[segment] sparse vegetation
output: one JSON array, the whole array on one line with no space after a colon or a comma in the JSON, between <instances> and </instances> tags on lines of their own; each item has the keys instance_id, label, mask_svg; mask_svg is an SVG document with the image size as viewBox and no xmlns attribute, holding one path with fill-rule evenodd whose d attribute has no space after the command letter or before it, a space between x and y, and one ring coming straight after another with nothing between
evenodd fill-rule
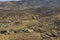
<instances>
[{"instance_id":1,"label":"sparse vegetation","mask_svg":"<svg viewBox=\"0 0 60 40\"><path fill-rule=\"evenodd\" d=\"M4 12L0 12L0 40L56 40L57 36L57 30L59 35L58 35L60 38L60 9L59 11L60 7L58 10L57 6L55 9L55 6L53 10L53 7L38 7L36 8L31 8L27 9L29 8L23 10L19 9L18 10L14 8L9 10L3 10L5 11L1 10ZM5 37L6 39L4 39ZM7 37L8 38L6 38L6 37Z\"/></svg>"}]
</instances>

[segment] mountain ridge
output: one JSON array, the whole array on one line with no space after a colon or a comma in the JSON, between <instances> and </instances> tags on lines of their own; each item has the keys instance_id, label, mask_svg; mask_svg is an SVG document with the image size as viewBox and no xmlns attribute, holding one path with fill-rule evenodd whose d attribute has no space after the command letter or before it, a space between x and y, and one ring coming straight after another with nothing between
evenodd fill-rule
<instances>
[{"instance_id":1,"label":"mountain ridge","mask_svg":"<svg viewBox=\"0 0 60 40\"><path fill-rule=\"evenodd\" d=\"M37 7L54 7L58 6L56 7L60 6L60 0L23 0L19 1L12 1L4 2L0 2L0 7L3 7L13 9L17 8L18 9L25 9Z\"/></svg>"},{"instance_id":2,"label":"mountain ridge","mask_svg":"<svg viewBox=\"0 0 60 40\"><path fill-rule=\"evenodd\" d=\"M25 3L25 5L29 5L27 6L32 5L40 5L49 6L53 6L60 5L60 0L22 0L20 1L12 1L4 2L0 2L0 6L2 4L12 4L10 5L14 4L17 5L21 5Z\"/></svg>"}]
</instances>

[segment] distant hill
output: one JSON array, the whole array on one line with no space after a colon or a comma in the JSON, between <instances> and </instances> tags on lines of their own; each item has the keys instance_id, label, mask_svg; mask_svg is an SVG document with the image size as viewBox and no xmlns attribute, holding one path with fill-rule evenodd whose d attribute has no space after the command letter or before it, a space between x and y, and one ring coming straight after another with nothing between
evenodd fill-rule
<instances>
[{"instance_id":1,"label":"distant hill","mask_svg":"<svg viewBox=\"0 0 60 40\"><path fill-rule=\"evenodd\" d=\"M14 8L19 8L21 9L26 8L24 9L28 8L31 8L44 6L50 6L48 7L53 6L60 6L60 0L23 0L19 1L14 1L4 2L0 2L0 7L5 7L13 9Z\"/></svg>"}]
</instances>

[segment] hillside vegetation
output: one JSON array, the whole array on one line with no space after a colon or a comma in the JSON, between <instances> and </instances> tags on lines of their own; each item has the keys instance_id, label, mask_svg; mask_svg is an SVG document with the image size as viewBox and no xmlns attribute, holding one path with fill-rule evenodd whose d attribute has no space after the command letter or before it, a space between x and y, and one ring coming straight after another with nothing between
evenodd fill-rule
<instances>
[{"instance_id":1,"label":"hillside vegetation","mask_svg":"<svg viewBox=\"0 0 60 40\"><path fill-rule=\"evenodd\" d=\"M0 40L60 40L59 36L60 38L60 8L58 7L39 7L37 8L33 8L21 10L0 10L1 11L0 14ZM57 35L57 33L58 33L58 34Z\"/></svg>"}]
</instances>

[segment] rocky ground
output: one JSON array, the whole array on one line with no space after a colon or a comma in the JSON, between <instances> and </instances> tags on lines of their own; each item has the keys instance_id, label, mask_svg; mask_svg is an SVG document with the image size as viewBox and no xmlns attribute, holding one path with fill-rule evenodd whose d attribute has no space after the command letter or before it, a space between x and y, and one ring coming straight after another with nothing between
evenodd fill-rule
<instances>
[{"instance_id":1,"label":"rocky ground","mask_svg":"<svg viewBox=\"0 0 60 40\"><path fill-rule=\"evenodd\" d=\"M40 8L34 8L22 10L12 11L10 11L6 12L8 11L1 12L0 17L0 40L60 40L60 12L59 8L54 8L54 9L51 7L44 7Z\"/></svg>"}]
</instances>

